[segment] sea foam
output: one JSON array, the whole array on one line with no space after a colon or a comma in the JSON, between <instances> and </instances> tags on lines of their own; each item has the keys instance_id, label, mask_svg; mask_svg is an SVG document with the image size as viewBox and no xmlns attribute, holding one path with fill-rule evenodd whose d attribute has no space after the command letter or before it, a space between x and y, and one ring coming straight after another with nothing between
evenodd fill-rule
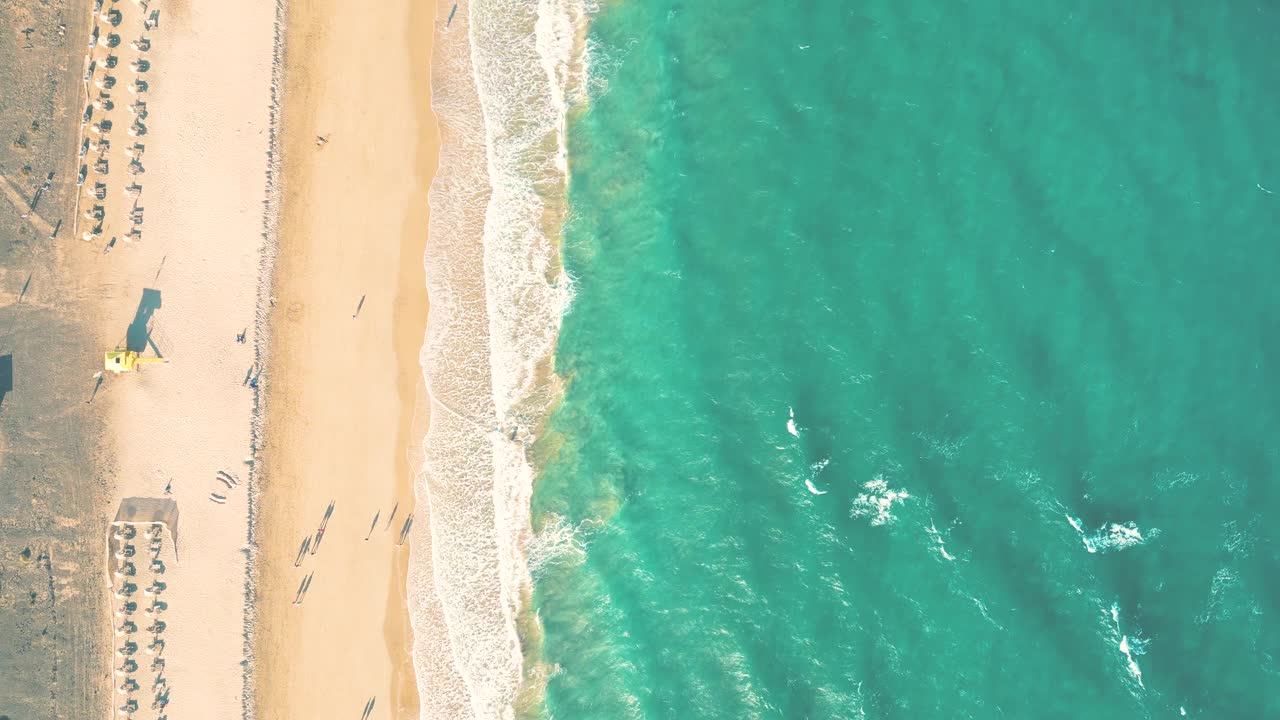
<instances>
[{"instance_id":1,"label":"sea foam","mask_svg":"<svg viewBox=\"0 0 1280 720\"><path fill-rule=\"evenodd\" d=\"M891 511L894 505L901 503L910 497L906 491L891 489L883 476L878 475L870 481L864 484L864 492L859 494L853 502L852 516L869 518L871 525L876 526L888 524L895 519Z\"/></svg>"},{"instance_id":2,"label":"sea foam","mask_svg":"<svg viewBox=\"0 0 1280 720\"><path fill-rule=\"evenodd\" d=\"M1094 533L1087 532L1080 519L1064 513L1068 522L1078 534L1086 550L1090 553L1103 553L1120 550L1144 544L1148 539L1134 522L1118 523L1106 523ZM1159 533L1158 527L1149 532L1150 537L1157 537Z\"/></svg>"},{"instance_id":3,"label":"sea foam","mask_svg":"<svg viewBox=\"0 0 1280 720\"><path fill-rule=\"evenodd\" d=\"M516 626L532 581L525 551L531 537L529 503L534 472L525 451L559 393L551 359L569 294L557 246L568 178L565 132L568 104L584 65L580 40L587 10L578 0L543 0L535 5L511 0L462 1L449 27L439 34L433 73L433 105L441 125L440 167L430 192L431 216L425 266L432 308L421 360L430 400L430 422L423 444L423 463L416 481L419 509L428 516L415 525L408 587L422 718L512 718L524 662Z\"/></svg>"}]
</instances>

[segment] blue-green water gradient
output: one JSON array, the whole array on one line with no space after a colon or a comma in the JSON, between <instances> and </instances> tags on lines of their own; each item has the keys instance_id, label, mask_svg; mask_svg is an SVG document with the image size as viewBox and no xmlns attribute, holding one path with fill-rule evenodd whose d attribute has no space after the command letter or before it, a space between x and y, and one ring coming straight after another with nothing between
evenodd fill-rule
<instances>
[{"instance_id":1,"label":"blue-green water gradient","mask_svg":"<svg viewBox=\"0 0 1280 720\"><path fill-rule=\"evenodd\" d=\"M1056 2L824 0L796 3L629 1L605 3L591 25L595 91L571 127L571 217L563 251L577 294L563 325L557 362L568 388L545 441L533 508L539 532L575 527L578 548L537 567L534 605L546 634L538 653L551 669L544 712L557 720L643 718L1263 718L1280 716L1280 617L1276 520L1280 515L1280 337L1277 333L1280 199L1280 6L1262 2Z\"/></svg>"}]
</instances>

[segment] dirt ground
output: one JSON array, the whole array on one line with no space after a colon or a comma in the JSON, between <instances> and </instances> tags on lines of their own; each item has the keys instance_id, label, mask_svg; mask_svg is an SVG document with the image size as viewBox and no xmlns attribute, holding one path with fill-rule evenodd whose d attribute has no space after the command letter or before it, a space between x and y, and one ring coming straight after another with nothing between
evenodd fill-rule
<instances>
[{"instance_id":1,"label":"dirt ground","mask_svg":"<svg viewBox=\"0 0 1280 720\"><path fill-rule=\"evenodd\" d=\"M93 309L78 300L76 263L92 262L89 248L70 233L76 196L76 146L84 100L81 78L87 45L91 0L0 0L0 720L104 718L111 704L100 689L109 675L105 627L105 514L101 504L108 478L96 461L101 422L91 398L102 349L88 346Z\"/></svg>"}]
</instances>

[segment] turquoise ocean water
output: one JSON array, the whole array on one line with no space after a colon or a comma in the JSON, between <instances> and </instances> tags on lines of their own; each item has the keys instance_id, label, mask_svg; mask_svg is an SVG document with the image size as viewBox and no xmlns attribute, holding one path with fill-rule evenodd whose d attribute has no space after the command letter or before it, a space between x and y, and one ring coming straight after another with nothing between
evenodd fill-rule
<instances>
[{"instance_id":1,"label":"turquoise ocean water","mask_svg":"<svg viewBox=\"0 0 1280 720\"><path fill-rule=\"evenodd\" d=\"M1275 317L1280 306L1280 6L1267 2L1053 2L822 0L800 3L629 1L607 2L591 20L593 101L570 125L571 209L562 252L576 289L556 358L568 387L543 442L533 517L541 538L574 536L556 555L535 557L535 607L545 632L539 655L551 668L544 714L557 720L647 718L1280 718L1280 537L1280 338Z\"/></svg>"}]
</instances>

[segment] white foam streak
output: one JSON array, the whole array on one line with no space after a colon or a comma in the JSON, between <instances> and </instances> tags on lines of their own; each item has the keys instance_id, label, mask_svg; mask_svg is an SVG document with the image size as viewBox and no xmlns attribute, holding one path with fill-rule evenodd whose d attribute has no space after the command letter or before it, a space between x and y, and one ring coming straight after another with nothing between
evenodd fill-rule
<instances>
[{"instance_id":1,"label":"white foam streak","mask_svg":"<svg viewBox=\"0 0 1280 720\"><path fill-rule=\"evenodd\" d=\"M936 524L932 523L926 530L926 531L936 544L941 555L944 559L955 562L956 558L948 552L945 546L943 537L936 527Z\"/></svg>"},{"instance_id":2,"label":"white foam streak","mask_svg":"<svg viewBox=\"0 0 1280 720\"><path fill-rule=\"evenodd\" d=\"M1117 649L1125 657L1127 669L1130 675L1137 683L1140 688L1145 688L1141 670L1133 656L1138 652L1137 647L1131 647L1129 636L1121 632L1119 610L1118 605L1114 604L1110 606L1110 615L1112 619L1113 637L1118 637ZM1134 644L1138 644L1135 639Z\"/></svg>"},{"instance_id":3,"label":"white foam streak","mask_svg":"<svg viewBox=\"0 0 1280 720\"><path fill-rule=\"evenodd\" d=\"M1127 636L1122 636L1118 648L1126 657L1129 671L1131 675L1135 678L1140 686L1144 687L1142 677L1141 670L1134 659L1129 646Z\"/></svg>"},{"instance_id":4,"label":"white foam streak","mask_svg":"<svg viewBox=\"0 0 1280 720\"><path fill-rule=\"evenodd\" d=\"M1068 514L1065 516L1069 523L1077 532L1080 536L1086 550L1090 553L1095 553L1098 551L1084 529L1081 521Z\"/></svg>"},{"instance_id":5,"label":"white foam streak","mask_svg":"<svg viewBox=\"0 0 1280 720\"><path fill-rule=\"evenodd\" d=\"M1069 523L1078 533L1085 548L1090 553L1095 553L1117 551L1144 544L1147 540L1137 525L1133 522L1104 524L1096 533L1088 534L1080 520L1064 513ZM1153 529L1150 533L1151 537L1156 537L1159 533L1158 529Z\"/></svg>"},{"instance_id":6,"label":"white foam streak","mask_svg":"<svg viewBox=\"0 0 1280 720\"><path fill-rule=\"evenodd\" d=\"M820 490L816 487L811 479L806 479L805 482L807 488L809 492L815 495L819 496L827 494L829 491Z\"/></svg>"}]
</instances>

